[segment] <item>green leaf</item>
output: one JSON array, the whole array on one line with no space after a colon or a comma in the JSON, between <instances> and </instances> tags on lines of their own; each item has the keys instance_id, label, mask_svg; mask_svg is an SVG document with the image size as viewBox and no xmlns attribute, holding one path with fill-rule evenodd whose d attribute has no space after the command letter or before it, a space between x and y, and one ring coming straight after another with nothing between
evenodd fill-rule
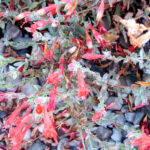
<instances>
[{"instance_id":1,"label":"green leaf","mask_svg":"<svg viewBox=\"0 0 150 150\"><path fill-rule=\"evenodd\" d=\"M32 10L38 6L39 2L32 2L29 8L29 10Z\"/></svg>"}]
</instances>

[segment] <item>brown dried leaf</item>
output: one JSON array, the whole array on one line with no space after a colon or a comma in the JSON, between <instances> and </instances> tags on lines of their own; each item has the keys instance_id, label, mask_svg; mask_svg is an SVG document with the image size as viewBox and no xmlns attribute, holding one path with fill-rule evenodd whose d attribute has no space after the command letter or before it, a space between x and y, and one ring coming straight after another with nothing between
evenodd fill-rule
<instances>
[{"instance_id":1,"label":"brown dried leaf","mask_svg":"<svg viewBox=\"0 0 150 150\"><path fill-rule=\"evenodd\" d=\"M87 119L89 118L85 117L80 119L81 123L86 124L87 123Z\"/></svg>"},{"instance_id":2,"label":"brown dried leaf","mask_svg":"<svg viewBox=\"0 0 150 150\"><path fill-rule=\"evenodd\" d=\"M35 138L38 134L39 132L38 128L39 128L40 125L37 126L32 130L31 137Z\"/></svg>"},{"instance_id":3,"label":"brown dried leaf","mask_svg":"<svg viewBox=\"0 0 150 150\"><path fill-rule=\"evenodd\" d=\"M103 38L110 43L111 43L117 40L119 37L118 35L111 33L107 33L101 36L103 37Z\"/></svg>"},{"instance_id":4,"label":"brown dried leaf","mask_svg":"<svg viewBox=\"0 0 150 150\"><path fill-rule=\"evenodd\" d=\"M129 34L128 35L130 39L130 43L134 46L137 47L135 46L140 47L146 43L150 38L150 29L149 31L137 38L136 38L133 36Z\"/></svg>"},{"instance_id":5,"label":"brown dried leaf","mask_svg":"<svg viewBox=\"0 0 150 150\"><path fill-rule=\"evenodd\" d=\"M125 26L128 30L128 34L136 37L143 33L144 30L148 30L149 29L142 24L135 23L137 22L133 19L129 19L127 20L123 19L120 21L124 26L125 24Z\"/></svg>"},{"instance_id":6,"label":"brown dried leaf","mask_svg":"<svg viewBox=\"0 0 150 150\"><path fill-rule=\"evenodd\" d=\"M140 86L145 87L149 87L150 86L150 82L147 82L139 81L135 83L140 84Z\"/></svg>"},{"instance_id":7,"label":"brown dried leaf","mask_svg":"<svg viewBox=\"0 0 150 150\"><path fill-rule=\"evenodd\" d=\"M146 17L145 26L150 28L150 17L148 16Z\"/></svg>"}]
</instances>

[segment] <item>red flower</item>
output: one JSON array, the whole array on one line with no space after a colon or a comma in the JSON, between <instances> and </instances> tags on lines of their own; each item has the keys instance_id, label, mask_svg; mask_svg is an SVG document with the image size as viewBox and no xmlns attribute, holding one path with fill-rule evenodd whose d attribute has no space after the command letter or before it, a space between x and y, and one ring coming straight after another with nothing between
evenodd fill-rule
<instances>
[{"instance_id":1,"label":"red flower","mask_svg":"<svg viewBox=\"0 0 150 150\"><path fill-rule=\"evenodd\" d=\"M103 15L104 11L104 0L101 0L101 3L98 9L97 14L97 21L99 22L101 19Z\"/></svg>"},{"instance_id":2,"label":"red flower","mask_svg":"<svg viewBox=\"0 0 150 150\"><path fill-rule=\"evenodd\" d=\"M34 32L38 29L40 29L44 27L49 23L52 23L51 19L47 20L40 20L36 22L33 22L35 23L30 26L32 27L26 27L25 29L29 32L35 33Z\"/></svg>"},{"instance_id":3,"label":"red flower","mask_svg":"<svg viewBox=\"0 0 150 150\"><path fill-rule=\"evenodd\" d=\"M31 14L33 13L31 12L25 12L21 13L15 17L16 22L17 21L22 19L26 17Z\"/></svg>"},{"instance_id":4,"label":"red flower","mask_svg":"<svg viewBox=\"0 0 150 150\"><path fill-rule=\"evenodd\" d=\"M87 95L91 92L90 91L87 87L85 82L82 76L83 76L80 70L77 71L78 77L78 98L86 99Z\"/></svg>"},{"instance_id":5,"label":"red flower","mask_svg":"<svg viewBox=\"0 0 150 150\"><path fill-rule=\"evenodd\" d=\"M133 52L134 51L136 47L134 46L130 46L129 48L128 46L128 50L131 52Z\"/></svg>"},{"instance_id":6,"label":"red flower","mask_svg":"<svg viewBox=\"0 0 150 150\"><path fill-rule=\"evenodd\" d=\"M47 79L50 85L51 84L56 84L57 83L59 79L60 71L56 71L58 72L52 73L49 74Z\"/></svg>"},{"instance_id":7,"label":"red flower","mask_svg":"<svg viewBox=\"0 0 150 150\"><path fill-rule=\"evenodd\" d=\"M20 124L17 125L17 127L13 127L14 133L14 135L10 137L12 137L12 148L10 149L15 150L19 150L20 147L24 137L26 133L31 126L31 124L29 124L29 120L30 122L33 118L33 117L32 115L28 115L28 116L23 117L20 123Z\"/></svg>"},{"instance_id":8,"label":"red flower","mask_svg":"<svg viewBox=\"0 0 150 150\"><path fill-rule=\"evenodd\" d=\"M92 53L89 53L85 54L81 57L85 59L92 60L102 58L102 59L106 57L103 55Z\"/></svg>"},{"instance_id":9,"label":"red flower","mask_svg":"<svg viewBox=\"0 0 150 150\"><path fill-rule=\"evenodd\" d=\"M42 135L46 137L44 138L53 138L55 140L56 144L58 144L57 137L58 135L55 129L54 118L53 120L53 115L52 113L50 118L48 111L47 113L47 107L48 106L44 105L44 127Z\"/></svg>"},{"instance_id":10,"label":"red flower","mask_svg":"<svg viewBox=\"0 0 150 150\"><path fill-rule=\"evenodd\" d=\"M57 96L57 84L56 82L52 90L49 95L49 100L48 111L54 111L55 109L55 103ZM57 80L57 82L58 82L58 81Z\"/></svg>"},{"instance_id":11,"label":"red flower","mask_svg":"<svg viewBox=\"0 0 150 150\"><path fill-rule=\"evenodd\" d=\"M142 133L140 138L134 139L130 141L130 144L134 146L139 146L138 150L148 150L150 147L150 135L147 135L144 130L144 126L143 124L141 131L142 129Z\"/></svg>"},{"instance_id":12,"label":"red flower","mask_svg":"<svg viewBox=\"0 0 150 150\"><path fill-rule=\"evenodd\" d=\"M13 150L18 150L20 147L26 132L31 126L32 125L28 122L31 121L33 118L33 116L28 114L32 111L31 110L29 107L26 111L25 115L22 117L17 116L14 122L16 123L12 123L12 125L9 130L9 135L11 138L12 147L10 148ZM14 125L16 126L13 126Z\"/></svg>"},{"instance_id":13,"label":"red flower","mask_svg":"<svg viewBox=\"0 0 150 150\"><path fill-rule=\"evenodd\" d=\"M64 75L64 67L63 62L64 64L64 60L63 56L60 60L59 64L59 68L62 74Z\"/></svg>"},{"instance_id":14,"label":"red flower","mask_svg":"<svg viewBox=\"0 0 150 150\"><path fill-rule=\"evenodd\" d=\"M39 104L37 104L36 108L36 112L37 114L41 114L43 111L43 107Z\"/></svg>"},{"instance_id":15,"label":"red flower","mask_svg":"<svg viewBox=\"0 0 150 150\"><path fill-rule=\"evenodd\" d=\"M37 66L42 66L40 65L44 62L40 61L37 63Z\"/></svg>"},{"instance_id":16,"label":"red flower","mask_svg":"<svg viewBox=\"0 0 150 150\"><path fill-rule=\"evenodd\" d=\"M76 6L76 0L73 1L72 3L71 0L69 4L68 2L68 5L65 6L65 9L68 9L68 13L67 11L66 16L70 16L75 12Z\"/></svg>"},{"instance_id":17,"label":"red flower","mask_svg":"<svg viewBox=\"0 0 150 150\"><path fill-rule=\"evenodd\" d=\"M88 33L88 28L85 28L86 38L86 44L89 49L92 49L93 47L92 41L89 34Z\"/></svg>"},{"instance_id":18,"label":"red flower","mask_svg":"<svg viewBox=\"0 0 150 150\"><path fill-rule=\"evenodd\" d=\"M99 22L98 26L98 30L99 28L100 33L104 34L108 31L103 27L105 26L102 26Z\"/></svg>"},{"instance_id":19,"label":"red flower","mask_svg":"<svg viewBox=\"0 0 150 150\"><path fill-rule=\"evenodd\" d=\"M80 0L77 2L76 1L76 0L71 1L73 0L61 0L60 3L65 3L66 4L64 9L68 10L66 14L66 18L69 17L75 12L76 6L77 5L82 1Z\"/></svg>"},{"instance_id":20,"label":"red flower","mask_svg":"<svg viewBox=\"0 0 150 150\"><path fill-rule=\"evenodd\" d=\"M10 10L14 10L14 2L15 1L11 0L10 5Z\"/></svg>"},{"instance_id":21,"label":"red flower","mask_svg":"<svg viewBox=\"0 0 150 150\"><path fill-rule=\"evenodd\" d=\"M24 65L18 68L19 73L20 72L23 72L24 66Z\"/></svg>"},{"instance_id":22,"label":"red flower","mask_svg":"<svg viewBox=\"0 0 150 150\"><path fill-rule=\"evenodd\" d=\"M141 108L149 104L139 104L138 106L134 107L134 110Z\"/></svg>"},{"instance_id":23,"label":"red flower","mask_svg":"<svg viewBox=\"0 0 150 150\"><path fill-rule=\"evenodd\" d=\"M114 102L113 102L109 104L104 108L94 114L92 118L92 121L96 121L102 117L103 116L103 112L106 110L108 110L111 106L115 104Z\"/></svg>"},{"instance_id":24,"label":"red flower","mask_svg":"<svg viewBox=\"0 0 150 150\"><path fill-rule=\"evenodd\" d=\"M11 112L13 113L9 116L8 117L5 123L5 125L6 127L12 125L12 124L16 124L17 119L19 114L21 110L26 108L29 107L29 104L25 102L21 105L22 106L17 107L14 112Z\"/></svg>"},{"instance_id":25,"label":"red flower","mask_svg":"<svg viewBox=\"0 0 150 150\"><path fill-rule=\"evenodd\" d=\"M35 13L38 15L44 15L49 12L49 13L54 14L56 14L56 10L58 6L57 4L49 4L49 6L47 7L42 8Z\"/></svg>"},{"instance_id":26,"label":"red flower","mask_svg":"<svg viewBox=\"0 0 150 150\"><path fill-rule=\"evenodd\" d=\"M100 110L100 111L95 113L92 118L92 121L96 121L101 118L105 109L104 109Z\"/></svg>"},{"instance_id":27,"label":"red flower","mask_svg":"<svg viewBox=\"0 0 150 150\"><path fill-rule=\"evenodd\" d=\"M101 46L101 47L105 47L107 43L108 42L104 40L100 33L95 30L91 24L89 24L89 27L92 31L95 38Z\"/></svg>"},{"instance_id":28,"label":"red flower","mask_svg":"<svg viewBox=\"0 0 150 150\"><path fill-rule=\"evenodd\" d=\"M72 41L76 44L81 47L83 45L83 41L76 38L72 39Z\"/></svg>"},{"instance_id":29,"label":"red flower","mask_svg":"<svg viewBox=\"0 0 150 150\"><path fill-rule=\"evenodd\" d=\"M129 55L125 53L123 48L119 45L117 43L116 47L116 51L117 50L121 52L126 56Z\"/></svg>"},{"instance_id":30,"label":"red flower","mask_svg":"<svg viewBox=\"0 0 150 150\"><path fill-rule=\"evenodd\" d=\"M46 61L49 61L53 58L56 44L57 42L56 43L57 39L57 37L55 41L53 44L50 49L51 50L48 50L47 43L45 44L44 49L44 56Z\"/></svg>"},{"instance_id":31,"label":"red flower","mask_svg":"<svg viewBox=\"0 0 150 150\"><path fill-rule=\"evenodd\" d=\"M0 12L0 17L4 16L5 13L3 11L1 14Z\"/></svg>"}]
</instances>

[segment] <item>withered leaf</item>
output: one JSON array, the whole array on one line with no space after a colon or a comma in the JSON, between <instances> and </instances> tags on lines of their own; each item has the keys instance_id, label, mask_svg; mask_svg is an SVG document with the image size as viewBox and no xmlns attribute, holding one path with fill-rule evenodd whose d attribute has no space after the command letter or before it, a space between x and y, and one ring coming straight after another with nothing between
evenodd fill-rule
<instances>
[{"instance_id":1,"label":"withered leaf","mask_svg":"<svg viewBox=\"0 0 150 150\"><path fill-rule=\"evenodd\" d=\"M139 81L137 82L136 83L143 87L149 87L150 86L150 82Z\"/></svg>"}]
</instances>

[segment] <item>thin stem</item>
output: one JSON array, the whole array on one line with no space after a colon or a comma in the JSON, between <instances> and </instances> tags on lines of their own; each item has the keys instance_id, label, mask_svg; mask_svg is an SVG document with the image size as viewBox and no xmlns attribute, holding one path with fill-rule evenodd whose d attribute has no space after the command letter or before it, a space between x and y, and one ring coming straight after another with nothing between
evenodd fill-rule
<instances>
[{"instance_id":1,"label":"thin stem","mask_svg":"<svg viewBox=\"0 0 150 150\"><path fill-rule=\"evenodd\" d=\"M86 148L85 142L83 136L82 128L80 126L80 135L81 137L84 150L88 150Z\"/></svg>"}]
</instances>

